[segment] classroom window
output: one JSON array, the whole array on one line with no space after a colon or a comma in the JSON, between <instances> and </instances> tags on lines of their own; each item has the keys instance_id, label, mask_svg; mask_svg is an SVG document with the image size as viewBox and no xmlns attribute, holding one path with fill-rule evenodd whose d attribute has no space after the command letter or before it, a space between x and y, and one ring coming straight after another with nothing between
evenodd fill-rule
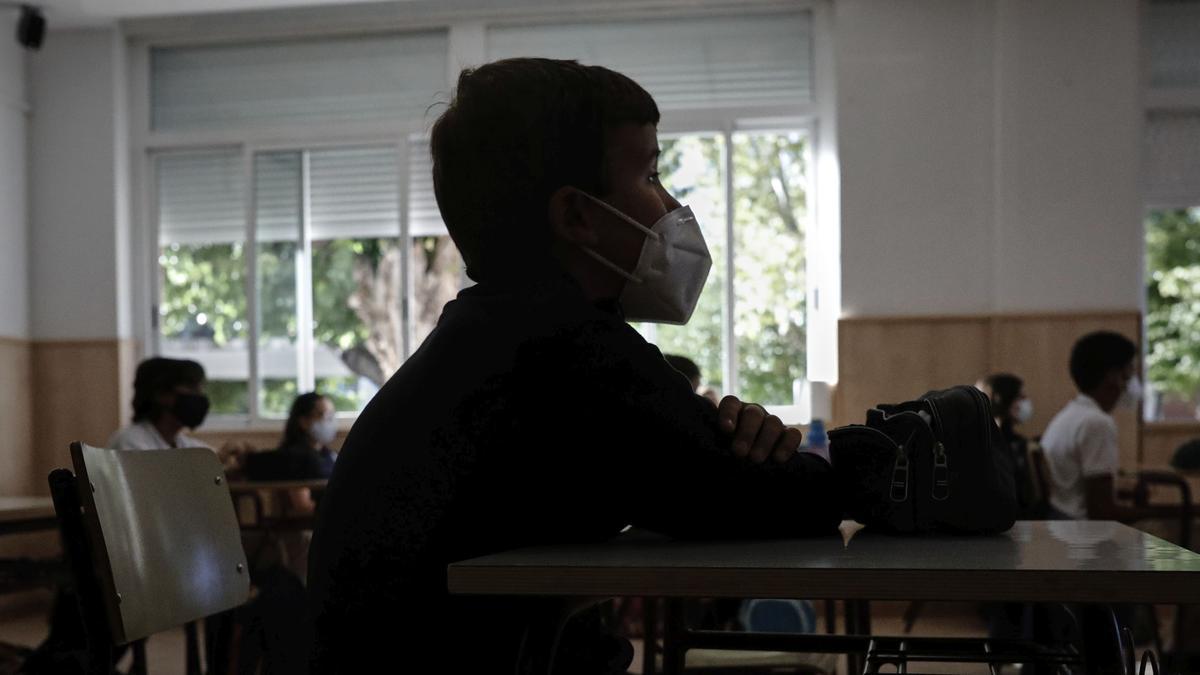
<instances>
[{"instance_id":1,"label":"classroom window","mask_svg":"<svg viewBox=\"0 0 1200 675\"><path fill-rule=\"evenodd\" d=\"M1149 420L1200 420L1200 111L1200 5L1193 3L1154 2L1147 5L1142 25L1146 87L1142 161L1142 185L1145 202L1145 370L1148 387L1145 412Z\"/></svg>"},{"instance_id":2,"label":"classroom window","mask_svg":"<svg viewBox=\"0 0 1200 675\"><path fill-rule=\"evenodd\" d=\"M567 23L540 16L524 26L517 15L483 29L398 32L145 47L145 127L137 141L150 159L147 184L158 260L151 340L160 354L196 359L206 367L215 414L247 420L282 417L295 394L315 388L332 396L339 412L354 415L431 332L445 304L469 283L463 261L446 230L434 199L427 133L450 92L450 52L491 60L520 55L575 59L624 72L647 88L659 104L663 183L696 212L713 256L712 273L688 326L637 325L663 352L687 355L698 362L709 387L776 406L791 406L807 371L811 283L806 263L814 230L812 159L818 114L814 53L814 10L762 7L721 16L636 17L618 10L581 21L577 12L557 12Z\"/></svg>"},{"instance_id":3,"label":"classroom window","mask_svg":"<svg viewBox=\"0 0 1200 675\"><path fill-rule=\"evenodd\" d=\"M406 357L405 331L418 342L430 331L442 308L464 285L463 263L440 222L424 214L404 245L400 235L400 155L395 144L254 152L252 180L245 182L238 152L165 154L158 157L160 256L159 338L160 353L199 360L208 372L215 413L283 417L296 393L316 389L331 395L339 412L358 412ZM253 220L246 223L243 194L253 196ZM253 260L244 254L246 237L253 231ZM414 138L411 152L428 152L424 140ZM245 301L248 287L255 301L252 307ZM208 213L219 203L221 214ZM408 192L421 195L420 185Z\"/></svg>"},{"instance_id":4,"label":"classroom window","mask_svg":"<svg viewBox=\"0 0 1200 675\"><path fill-rule=\"evenodd\" d=\"M1146 218L1147 283L1146 320L1147 351L1145 368L1150 391L1149 405L1152 419L1200 419L1200 206L1189 208L1152 210Z\"/></svg>"},{"instance_id":5,"label":"classroom window","mask_svg":"<svg viewBox=\"0 0 1200 675\"><path fill-rule=\"evenodd\" d=\"M798 130L667 136L659 140L662 150L659 167L664 186L697 214L713 259L713 269L690 322L684 326L641 324L637 328L665 353L683 354L699 364L706 384L724 392L736 392L745 399L775 405L793 405L795 393L806 372L806 320L805 234L808 229L808 133ZM727 201L727 194L733 197L732 210Z\"/></svg>"}]
</instances>

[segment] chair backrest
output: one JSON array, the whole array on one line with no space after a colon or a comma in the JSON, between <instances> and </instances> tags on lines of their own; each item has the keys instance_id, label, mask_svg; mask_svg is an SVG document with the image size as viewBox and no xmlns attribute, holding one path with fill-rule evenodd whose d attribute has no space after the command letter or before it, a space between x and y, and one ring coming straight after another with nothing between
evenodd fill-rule
<instances>
[{"instance_id":1,"label":"chair backrest","mask_svg":"<svg viewBox=\"0 0 1200 675\"><path fill-rule=\"evenodd\" d=\"M1029 461L1037 491L1036 508L1042 510L1048 509L1050 496L1050 486L1049 469L1045 454L1039 439L1031 440L1028 446Z\"/></svg>"},{"instance_id":2,"label":"chair backrest","mask_svg":"<svg viewBox=\"0 0 1200 675\"><path fill-rule=\"evenodd\" d=\"M107 450L73 442L71 450L83 513L83 523L114 643L124 644L243 604L249 597L249 572L237 522L222 466L212 451L202 448L131 451Z\"/></svg>"}]
</instances>

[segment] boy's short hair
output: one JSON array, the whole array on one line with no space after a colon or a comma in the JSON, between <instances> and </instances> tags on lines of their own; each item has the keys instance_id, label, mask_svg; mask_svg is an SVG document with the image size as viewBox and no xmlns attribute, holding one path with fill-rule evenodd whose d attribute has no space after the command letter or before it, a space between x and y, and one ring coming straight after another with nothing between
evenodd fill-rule
<instances>
[{"instance_id":1,"label":"boy's short hair","mask_svg":"<svg viewBox=\"0 0 1200 675\"><path fill-rule=\"evenodd\" d=\"M201 364L193 360L152 357L141 362L136 369L132 405L134 422L153 421L163 412L159 407L157 400L158 395L172 391L176 386L197 387L205 382L205 372Z\"/></svg>"},{"instance_id":2,"label":"boy's short hair","mask_svg":"<svg viewBox=\"0 0 1200 675\"><path fill-rule=\"evenodd\" d=\"M1073 347L1070 360L1070 374L1078 390L1082 392L1089 392L1102 383L1109 370L1122 368L1131 363L1136 353L1136 345L1123 335L1109 331L1098 331L1086 335L1078 340Z\"/></svg>"},{"instance_id":3,"label":"boy's short hair","mask_svg":"<svg viewBox=\"0 0 1200 675\"><path fill-rule=\"evenodd\" d=\"M991 402L995 414L1004 414L1018 398L1023 387L1023 380L1019 377L1010 373L995 373L986 377L984 381L990 390Z\"/></svg>"},{"instance_id":4,"label":"boy's short hair","mask_svg":"<svg viewBox=\"0 0 1200 675\"><path fill-rule=\"evenodd\" d=\"M702 380L702 374L698 365L691 359L681 355L669 354L665 354L664 358L671 367L685 376L690 381L698 381Z\"/></svg>"},{"instance_id":5,"label":"boy's short hair","mask_svg":"<svg viewBox=\"0 0 1200 675\"><path fill-rule=\"evenodd\" d=\"M606 68L570 61L533 58L516 58L491 63L461 72L452 101L433 126L431 140L434 191L441 215L466 264L468 276L478 282L545 265L549 246L548 200L561 186L572 185L598 196L607 193L604 173L606 132L624 124L657 125L660 113L652 97L632 79Z\"/></svg>"}]
</instances>

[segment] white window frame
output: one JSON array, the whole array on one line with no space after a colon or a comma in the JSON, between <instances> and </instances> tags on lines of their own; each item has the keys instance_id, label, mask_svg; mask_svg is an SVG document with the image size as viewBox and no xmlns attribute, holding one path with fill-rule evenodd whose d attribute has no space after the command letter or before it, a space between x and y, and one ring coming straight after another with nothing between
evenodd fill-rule
<instances>
[{"instance_id":1,"label":"white window frame","mask_svg":"<svg viewBox=\"0 0 1200 675\"><path fill-rule=\"evenodd\" d=\"M1200 113L1200 87L1154 87L1150 80L1151 66L1148 48L1143 47L1142 56L1142 120L1144 126L1152 114L1177 112ZM1140 295L1142 343L1141 366L1144 372L1146 360L1150 347L1146 317L1148 310L1148 297L1146 292L1147 254L1145 247L1145 230L1143 225L1142 248L1142 291ZM1143 193L1142 200L1143 224L1150 211L1198 207L1200 203L1188 203L1189 200L1181 198L1161 199ZM1159 417L1150 396L1146 396L1143 402L1143 416L1147 424L1176 424L1181 420L1164 420ZM1141 11L1147 11L1148 0L1143 0ZM1143 372L1142 379L1150 386ZM1196 420L1182 421L1190 424Z\"/></svg>"},{"instance_id":2,"label":"white window frame","mask_svg":"<svg viewBox=\"0 0 1200 675\"><path fill-rule=\"evenodd\" d=\"M271 21L226 15L142 20L125 24L129 42L130 163L134 229L132 240L134 330L149 354L158 352L160 344L155 313L159 296L157 265L158 245L155 157L161 153L236 148L242 153L245 186L253 186L253 153L265 150L392 144L398 148L401 242L409 243L408 149L411 137L426 135L432 119L344 124L330 132L327 125L300 125L227 131L162 132L150 129L150 50L155 47L190 46L257 39L306 38L335 35L446 30L448 35L447 84L452 88L460 70L485 61L487 28L492 25L546 23L585 19L616 20L671 16L688 17L753 12L810 11L813 18L813 103L796 106L762 106L669 112L659 130L664 135L700 133L723 135L726 148L727 190L732 188L730 140L734 132L798 130L809 136L808 176L809 214L806 231L808 380L837 383L837 319L840 312L840 215L837 156L831 0L662 0L647 6L606 3L587 5L544 1L545 7L495 8L484 3L470 12L399 6L386 11L373 7L270 11ZM279 419L263 417L258 409L256 260L253 189L246 193L247 309L251 331L248 336L249 414L213 417L207 427L215 430L276 429ZM737 384L733 314L733 281L730 273L724 291L726 304L725 383ZM405 356L411 353L411 326L407 320L412 290L408 257L404 256L402 273L406 281L403 342ZM808 411L794 405L770 407L788 423L808 423ZM733 203L727 193L726 236L732 245Z\"/></svg>"}]
</instances>

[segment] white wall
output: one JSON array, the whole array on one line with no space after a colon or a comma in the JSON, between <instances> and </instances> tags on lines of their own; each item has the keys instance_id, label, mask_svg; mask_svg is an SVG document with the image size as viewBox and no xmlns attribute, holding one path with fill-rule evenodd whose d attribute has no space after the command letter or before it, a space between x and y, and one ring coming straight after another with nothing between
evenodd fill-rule
<instances>
[{"instance_id":1,"label":"white wall","mask_svg":"<svg viewBox=\"0 0 1200 675\"><path fill-rule=\"evenodd\" d=\"M41 53L30 64L30 85L32 102L30 175L31 183L31 242L32 334L37 339L102 339L128 336L128 262L127 155L123 39L115 29L101 28L50 32Z\"/></svg>"},{"instance_id":2,"label":"white wall","mask_svg":"<svg viewBox=\"0 0 1200 675\"><path fill-rule=\"evenodd\" d=\"M930 0L884 4L873 0L838 0L836 10L839 153L842 170L842 304L844 316L912 315L1139 308L1142 259L1138 174L1140 137L1137 3L1121 0L1066 0L1039 3L1016 0Z\"/></svg>"},{"instance_id":3,"label":"white wall","mask_svg":"<svg viewBox=\"0 0 1200 675\"><path fill-rule=\"evenodd\" d=\"M28 222L26 193L27 187L26 153L27 149L27 123L26 54L13 38L17 13L3 10L0 14L0 243L0 337L25 338L29 336Z\"/></svg>"}]
</instances>

